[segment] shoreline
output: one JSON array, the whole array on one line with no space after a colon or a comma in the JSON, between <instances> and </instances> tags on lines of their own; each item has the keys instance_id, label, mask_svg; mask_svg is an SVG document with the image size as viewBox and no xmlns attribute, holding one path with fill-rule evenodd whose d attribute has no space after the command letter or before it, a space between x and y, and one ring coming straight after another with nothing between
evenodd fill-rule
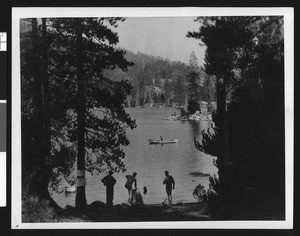
<instances>
[{"instance_id":1,"label":"shoreline","mask_svg":"<svg viewBox=\"0 0 300 236\"><path fill-rule=\"evenodd\" d=\"M176 221L200 221L211 220L211 218L206 212L205 206L201 203L196 202L192 203L178 203L170 206L166 205L158 204L141 205L117 204L112 207L108 207L105 203L99 201L95 201L83 209L77 209L72 206L67 206L66 208L56 212L58 219L58 221L63 222L131 222Z\"/></svg>"}]
</instances>

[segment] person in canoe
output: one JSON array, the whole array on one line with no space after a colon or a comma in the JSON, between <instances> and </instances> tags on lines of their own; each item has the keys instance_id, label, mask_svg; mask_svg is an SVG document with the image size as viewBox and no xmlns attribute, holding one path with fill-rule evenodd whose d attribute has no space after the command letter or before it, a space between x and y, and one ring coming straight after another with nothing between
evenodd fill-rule
<instances>
[{"instance_id":1,"label":"person in canoe","mask_svg":"<svg viewBox=\"0 0 300 236\"><path fill-rule=\"evenodd\" d=\"M114 171L110 170L108 175L106 176L102 179L102 183L106 186L106 202L109 207L113 206L113 200L114 190L114 186L116 182L116 179L112 176L113 172Z\"/></svg>"},{"instance_id":2,"label":"person in canoe","mask_svg":"<svg viewBox=\"0 0 300 236\"><path fill-rule=\"evenodd\" d=\"M136 180L137 173L135 172L134 171L133 175L126 175L126 178L127 180L125 184L125 187L128 191L129 198L128 199L128 203L131 203L133 195L132 194L132 185L135 184L135 189L137 189L137 178Z\"/></svg>"},{"instance_id":3,"label":"person in canoe","mask_svg":"<svg viewBox=\"0 0 300 236\"><path fill-rule=\"evenodd\" d=\"M167 171L165 171L165 176L166 176L163 182L164 185L166 185L166 189L167 197L169 204L170 205L172 205L172 188L174 191L175 187L175 182L173 177L169 175L169 172Z\"/></svg>"}]
</instances>

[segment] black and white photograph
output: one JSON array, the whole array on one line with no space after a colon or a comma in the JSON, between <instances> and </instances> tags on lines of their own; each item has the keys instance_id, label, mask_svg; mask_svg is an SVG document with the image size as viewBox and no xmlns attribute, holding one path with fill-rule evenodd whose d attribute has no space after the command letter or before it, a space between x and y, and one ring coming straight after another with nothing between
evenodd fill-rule
<instances>
[{"instance_id":1,"label":"black and white photograph","mask_svg":"<svg viewBox=\"0 0 300 236\"><path fill-rule=\"evenodd\" d=\"M291 228L293 219L293 80L293 8L230 9L178 8L163 9L159 8L117 8L113 9L97 8L13 8L12 15L12 173L12 228L247 228Z\"/></svg>"}]
</instances>

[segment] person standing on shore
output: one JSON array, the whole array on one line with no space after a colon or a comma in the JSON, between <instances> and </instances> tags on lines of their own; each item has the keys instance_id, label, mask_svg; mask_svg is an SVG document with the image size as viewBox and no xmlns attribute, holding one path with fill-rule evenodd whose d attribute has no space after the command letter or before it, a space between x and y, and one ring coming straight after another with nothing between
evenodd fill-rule
<instances>
[{"instance_id":1,"label":"person standing on shore","mask_svg":"<svg viewBox=\"0 0 300 236\"><path fill-rule=\"evenodd\" d=\"M169 175L169 172L167 171L165 171L165 176L166 176L163 182L166 186L166 191L169 204L170 205L172 205L172 188L174 191L175 187L175 182L173 177Z\"/></svg>"},{"instance_id":2,"label":"person standing on shore","mask_svg":"<svg viewBox=\"0 0 300 236\"><path fill-rule=\"evenodd\" d=\"M113 206L113 200L114 190L114 186L116 182L116 179L112 176L113 172L114 171L110 170L108 175L106 176L102 179L102 183L106 186L106 202L108 206Z\"/></svg>"},{"instance_id":3,"label":"person standing on shore","mask_svg":"<svg viewBox=\"0 0 300 236\"><path fill-rule=\"evenodd\" d=\"M131 203L132 199L133 195L132 197L132 186L134 182L135 186L135 189L137 189L137 182L136 177L137 173L135 172L134 171L133 175L126 175L127 180L125 184L125 187L128 191L129 198L128 199L128 203Z\"/></svg>"}]
</instances>

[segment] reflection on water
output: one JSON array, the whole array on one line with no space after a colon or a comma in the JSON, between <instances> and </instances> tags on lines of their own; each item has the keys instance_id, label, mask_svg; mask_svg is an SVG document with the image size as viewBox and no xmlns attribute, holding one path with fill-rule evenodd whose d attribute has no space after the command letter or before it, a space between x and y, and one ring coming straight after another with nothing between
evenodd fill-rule
<instances>
[{"instance_id":1,"label":"reflection on water","mask_svg":"<svg viewBox=\"0 0 300 236\"><path fill-rule=\"evenodd\" d=\"M208 128L205 126L207 126L207 122L191 121L187 121L187 122L191 127L191 129L193 137L195 137L199 138L201 134L201 130L204 129Z\"/></svg>"},{"instance_id":2,"label":"reflection on water","mask_svg":"<svg viewBox=\"0 0 300 236\"><path fill-rule=\"evenodd\" d=\"M200 152L195 148L194 141L194 136L199 140L201 137L201 130L206 129L210 127L210 121L167 121L162 119L178 110L172 109L126 109L133 119L136 119L137 125L136 129L127 131L127 135L130 141L130 145L124 148L126 155L124 160L127 170L125 173L115 173L114 176L117 180L115 187L114 203L119 204L127 201L128 197L128 193L124 186L126 181L125 175L137 172L137 181L138 187L141 192L144 186L147 186L148 191L146 195L142 194L145 204L151 204L162 203L166 196L165 190L162 182L164 178L164 171L168 170L175 180L176 184L173 194L173 202L195 202L192 192L198 183L208 186L208 174L212 175L216 173L216 169L212 162L212 157ZM88 203L98 200L105 202L105 188L101 182L106 173L102 173L98 176L91 176L87 175L86 198ZM67 204L74 205L75 199L75 194L71 194L67 195L63 194L58 195L55 193L54 198L62 206ZM149 145L148 139L157 139L161 136L165 139L179 139L178 143L160 145ZM200 174L194 174L190 175L190 173L202 173Z\"/></svg>"}]
</instances>

